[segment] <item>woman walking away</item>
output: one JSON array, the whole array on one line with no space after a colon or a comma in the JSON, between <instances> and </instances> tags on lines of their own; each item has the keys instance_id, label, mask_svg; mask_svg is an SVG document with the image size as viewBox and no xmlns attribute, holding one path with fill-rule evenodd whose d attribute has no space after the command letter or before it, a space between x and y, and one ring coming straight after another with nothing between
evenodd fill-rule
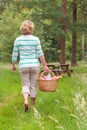
<instances>
[{"instance_id":1,"label":"woman walking away","mask_svg":"<svg viewBox=\"0 0 87 130\"><path fill-rule=\"evenodd\" d=\"M17 60L17 59L19 55L19 68L22 84L22 93L24 100L24 108L26 113L28 110L28 98L30 95L30 107L32 107L34 105L36 97L36 89L38 77L40 69L40 65L39 58L43 66L44 70L45 71L49 71L49 68L47 66L44 54L42 50L41 45L39 38L33 35L34 28L34 24L33 22L29 20L25 20L22 24L20 28L22 35L16 38L15 42L14 43L13 51L12 56L12 71L15 72L16 72L16 64L15 64Z\"/></svg>"}]
</instances>

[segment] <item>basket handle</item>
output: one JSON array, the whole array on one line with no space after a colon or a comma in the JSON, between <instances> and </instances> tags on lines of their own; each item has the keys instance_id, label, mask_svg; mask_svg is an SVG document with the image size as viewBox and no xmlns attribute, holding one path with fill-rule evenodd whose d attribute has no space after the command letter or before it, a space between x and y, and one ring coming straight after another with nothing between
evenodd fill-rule
<instances>
[{"instance_id":1,"label":"basket handle","mask_svg":"<svg viewBox=\"0 0 87 130\"><path fill-rule=\"evenodd\" d=\"M55 76L54 72L53 72L50 70L49 72L43 71L40 76L41 79L44 75L44 73L49 73L53 75L51 76Z\"/></svg>"}]
</instances>

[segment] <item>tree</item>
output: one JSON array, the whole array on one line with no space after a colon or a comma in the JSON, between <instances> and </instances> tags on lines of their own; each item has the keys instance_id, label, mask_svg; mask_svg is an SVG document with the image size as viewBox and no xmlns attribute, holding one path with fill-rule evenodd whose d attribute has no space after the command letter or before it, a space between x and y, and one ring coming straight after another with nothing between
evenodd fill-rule
<instances>
[{"instance_id":1,"label":"tree","mask_svg":"<svg viewBox=\"0 0 87 130\"><path fill-rule=\"evenodd\" d=\"M37 24L37 29L35 30L40 30L41 27L42 31L38 33L41 37L41 40L43 35L43 39L44 43L42 41L42 46L43 46L46 57L48 62L52 62L56 61L57 62L59 61L60 53L60 35L62 32L65 33L62 31L61 24L61 19L62 15L60 7L61 7L61 2L60 4L59 0L49 1L51 0L43 0L35 3L33 8L34 10L32 14L32 17L35 22L36 26ZM41 33L41 35L39 34ZM47 50L46 48L47 46Z\"/></svg>"},{"instance_id":2,"label":"tree","mask_svg":"<svg viewBox=\"0 0 87 130\"><path fill-rule=\"evenodd\" d=\"M79 20L83 23L81 24L85 24L87 19L87 1L83 0L83 1L80 0L80 19L82 20ZM82 60L86 59L85 58L85 45L86 47L85 42L85 29L82 29Z\"/></svg>"},{"instance_id":3,"label":"tree","mask_svg":"<svg viewBox=\"0 0 87 130\"><path fill-rule=\"evenodd\" d=\"M79 31L82 32L82 57L84 60L84 53L85 49L84 40L84 32L86 25L83 23L85 23L85 19L87 15L87 1L83 0L84 1L80 0L73 0L72 5L73 13L72 18L73 16L73 21L72 19L73 23L72 38L72 52L71 65L73 66L77 64L76 55L76 44L77 34L77 30L81 30ZM78 16L78 20L77 18L77 15L79 16L77 13L77 9L78 11L79 12L80 12L81 19L80 17L80 20Z\"/></svg>"},{"instance_id":4,"label":"tree","mask_svg":"<svg viewBox=\"0 0 87 130\"><path fill-rule=\"evenodd\" d=\"M20 35L19 29L20 25L23 20L28 19L32 20L35 24L35 28L34 35L39 36L41 41L44 52L45 53L47 62L56 62L65 63L67 59L68 60L72 60L73 65L77 64L76 63L76 60L81 59L82 48L81 43L81 33L84 32L85 36L84 42L85 41L86 41L86 30L87 26L86 21L87 12L86 5L87 2L84 0L68 0L66 5L66 0L62 0L62 10L61 7L61 0L52 0L54 1L48 0L33 0L35 1L30 0L24 1L26 0L19 1L21 0L1 0L0 2L2 8L0 8L1 13L0 14L0 26L1 24L0 31L0 59L5 60L5 58L10 61L12 50L13 43L15 38ZM76 11L76 16L75 15L75 9L74 5L72 4L72 1L76 4L78 8L78 13L79 11L81 12L77 14L77 8ZM85 51L84 49L86 45L86 42L84 43L83 41L83 51ZM85 19L84 23L82 20L84 18L82 14L84 14L85 18ZM76 43L76 39L78 36L80 33L79 37L80 36L77 40L77 45ZM72 10L73 9L73 23L72 20ZM72 39L73 43L71 46L71 37L73 40ZM66 12L66 7L67 5L67 15ZM71 55L71 48L72 50L72 58ZM70 5L73 5L73 7L72 9L71 6ZM77 15L80 16L82 17L77 17ZM76 21L74 21L76 17ZM77 37L75 37L76 35L77 33ZM69 6L68 4L69 4L70 1L70 4ZM73 33L72 35L70 34ZM67 48L67 53L66 51Z\"/></svg>"},{"instance_id":5,"label":"tree","mask_svg":"<svg viewBox=\"0 0 87 130\"><path fill-rule=\"evenodd\" d=\"M61 38L61 42L60 51L61 49L60 62L62 64L64 64L66 60L66 53L65 49L66 45L66 39L64 34ZM66 32L66 0L62 0L62 12L63 16L62 21L62 28L65 34Z\"/></svg>"},{"instance_id":6,"label":"tree","mask_svg":"<svg viewBox=\"0 0 87 130\"><path fill-rule=\"evenodd\" d=\"M72 34L72 55L71 64L72 66L76 65L76 31L73 31ZM74 1L73 4L73 24L74 26L77 20L77 5Z\"/></svg>"}]
</instances>

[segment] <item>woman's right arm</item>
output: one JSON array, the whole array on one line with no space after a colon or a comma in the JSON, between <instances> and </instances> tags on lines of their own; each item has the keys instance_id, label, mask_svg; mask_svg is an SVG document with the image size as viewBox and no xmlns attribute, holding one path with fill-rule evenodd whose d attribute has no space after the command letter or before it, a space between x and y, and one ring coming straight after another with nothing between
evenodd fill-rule
<instances>
[{"instance_id":1,"label":"woman's right arm","mask_svg":"<svg viewBox=\"0 0 87 130\"><path fill-rule=\"evenodd\" d=\"M37 52L37 57L41 59L40 60L43 66L44 70L45 71L49 71L49 69L47 65L43 51L40 43L40 40L38 38L38 43L36 48Z\"/></svg>"},{"instance_id":2,"label":"woman's right arm","mask_svg":"<svg viewBox=\"0 0 87 130\"><path fill-rule=\"evenodd\" d=\"M43 54L41 57L40 55L40 60L43 66L44 70L45 71L49 71L49 69L46 62L45 57Z\"/></svg>"}]
</instances>

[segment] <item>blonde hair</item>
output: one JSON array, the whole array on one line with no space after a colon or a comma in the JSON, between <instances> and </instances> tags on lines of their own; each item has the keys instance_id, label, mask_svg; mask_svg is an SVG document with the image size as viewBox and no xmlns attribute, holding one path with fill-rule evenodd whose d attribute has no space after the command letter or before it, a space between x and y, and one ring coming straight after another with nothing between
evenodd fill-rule
<instances>
[{"instance_id":1,"label":"blonde hair","mask_svg":"<svg viewBox=\"0 0 87 130\"><path fill-rule=\"evenodd\" d=\"M20 29L22 33L22 34L26 35L31 34L33 34L34 28L34 23L33 22L29 20L25 20L21 25Z\"/></svg>"}]
</instances>

